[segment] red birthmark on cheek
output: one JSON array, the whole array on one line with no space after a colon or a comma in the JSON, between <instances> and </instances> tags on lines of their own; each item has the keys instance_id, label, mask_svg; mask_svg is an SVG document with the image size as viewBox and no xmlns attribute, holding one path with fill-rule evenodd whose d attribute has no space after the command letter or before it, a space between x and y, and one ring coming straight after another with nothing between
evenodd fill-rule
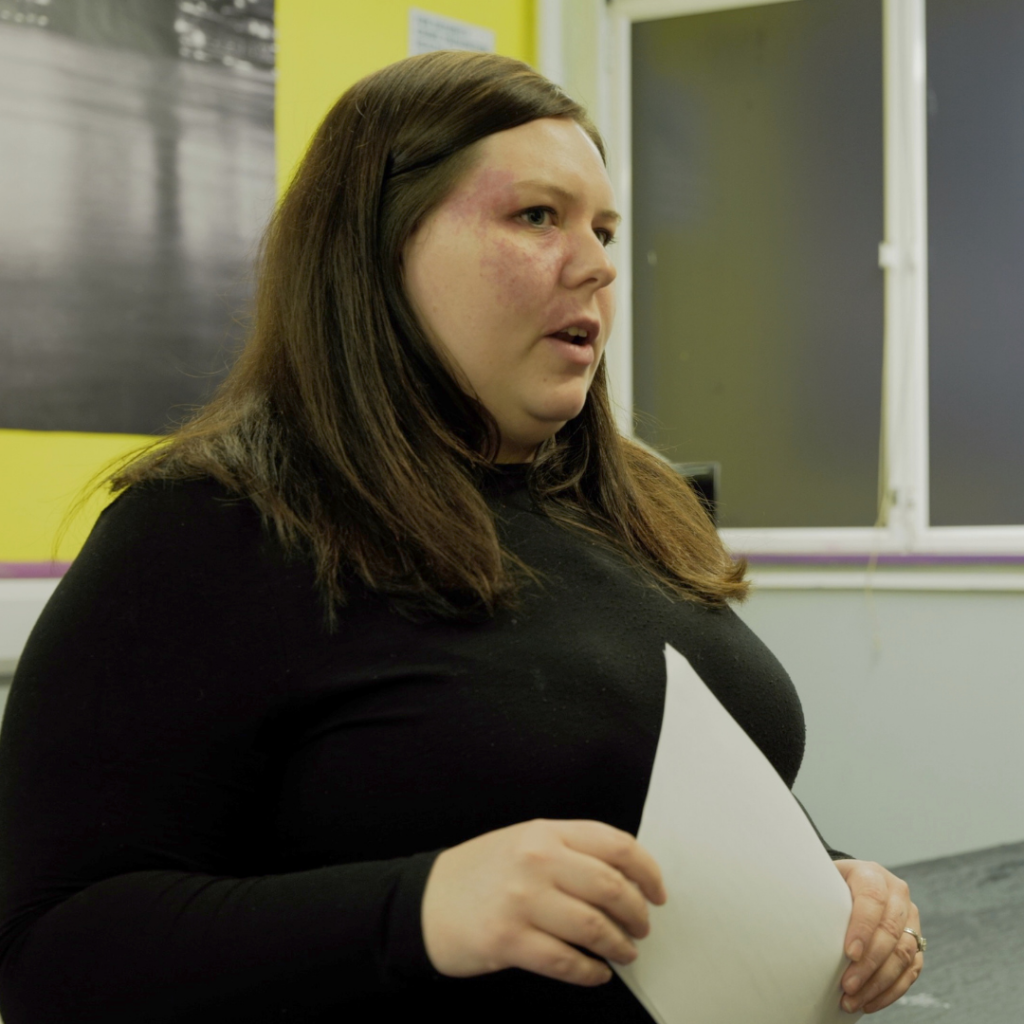
<instances>
[{"instance_id":1,"label":"red birthmark on cheek","mask_svg":"<svg viewBox=\"0 0 1024 1024\"><path fill-rule=\"evenodd\" d=\"M502 306L511 309L536 311L550 304L557 277L557 256L551 243L542 241L525 234L514 238L498 236L491 239L481 258L481 273L493 285L496 299Z\"/></svg>"},{"instance_id":2,"label":"red birthmark on cheek","mask_svg":"<svg viewBox=\"0 0 1024 1024\"><path fill-rule=\"evenodd\" d=\"M466 187L458 189L449 200L450 210L454 218L466 225L470 225L481 231L502 203L507 203L514 194L513 188L515 177L511 172L496 168L489 168L477 172Z\"/></svg>"},{"instance_id":3,"label":"red birthmark on cheek","mask_svg":"<svg viewBox=\"0 0 1024 1024\"><path fill-rule=\"evenodd\" d=\"M515 187L516 174L500 168L486 168L476 173L471 184L451 197L449 209L454 220L473 234L478 248L478 263L481 276L492 290L495 302L505 309L537 311L538 305L547 306L557 279L562 240L556 235L545 235L522 220L517 220L519 198Z\"/></svg>"}]
</instances>

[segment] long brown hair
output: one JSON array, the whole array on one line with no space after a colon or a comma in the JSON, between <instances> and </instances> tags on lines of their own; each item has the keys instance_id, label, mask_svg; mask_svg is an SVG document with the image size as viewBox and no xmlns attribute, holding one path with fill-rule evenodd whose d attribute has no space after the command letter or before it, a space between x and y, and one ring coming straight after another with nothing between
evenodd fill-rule
<instances>
[{"instance_id":1,"label":"long brown hair","mask_svg":"<svg viewBox=\"0 0 1024 1024\"><path fill-rule=\"evenodd\" d=\"M331 622L355 580L390 596L407 612L455 618L490 613L515 601L525 567L501 545L492 513L480 489L481 475L497 453L497 427L484 407L465 393L418 323L402 286L401 252L416 226L449 192L472 160L474 142L541 117L573 118L605 155L602 140L581 106L523 62L496 55L442 51L409 58L364 78L339 99L318 130L264 237L258 268L254 323L247 343L213 400L176 432L111 477L112 490L149 480L211 476L254 503L288 549L312 558ZM732 562L690 486L659 458L619 435L611 412L603 364L595 374L583 412L542 446L528 476L537 505L570 528L587 530L623 551L665 586L686 597L714 604L745 595L744 566Z\"/></svg>"}]
</instances>

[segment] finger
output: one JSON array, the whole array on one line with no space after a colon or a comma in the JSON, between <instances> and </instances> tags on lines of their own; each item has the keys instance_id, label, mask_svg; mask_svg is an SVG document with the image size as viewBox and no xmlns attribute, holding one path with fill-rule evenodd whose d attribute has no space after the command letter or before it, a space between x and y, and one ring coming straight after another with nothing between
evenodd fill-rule
<instances>
[{"instance_id":1,"label":"finger","mask_svg":"<svg viewBox=\"0 0 1024 1024\"><path fill-rule=\"evenodd\" d=\"M595 986L606 983L612 976L612 970L602 961L589 957L549 934L537 929L528 929L522 933L510 958L510 966L515 966L559 981L582 986Z\"/></svg>"},{"instance_id":2,"label":"finger","mask_svg":"<svg viewBox=\"0 0 1024 1024\"><path fill-rule=\"evenodd\" d=\"M862 990L869 980L889 958L905 934L903 930L907 922L911 906L908 887L899 879L892 875L887 901L876 928L866 944L862 957L845 973L842 984L846 993L851 996ZM877 892L872 889L866 899L873 906L869 914L874 915L874 904L877 899ZM854 897L856 906L858 897Z\"/></svg>"},{"instance_id":3,"label":"finger","mask_svg":"<svg viewBox=\"0 0 1024 1024\"><path fill-rule=\"evenodd\" d=\"M636 938L644 938L650 931L648 905L639 887L616 868L595 857L566 849L566 859L557 866L553 878L556 886L564 893L601 910Z\"/></svg>"},{"instance_id":4,"label":"finger","mask_svg":"<svg viewBox=\"0 0 1024 1024\"><path fill-rule=\"evenodd\" d=\"M909 901L905 902L898 893L893 893L861 960L848 971L843 980L843 988L849 995L853 995L865 988L870 980L890 958L899 945L902 939L910 940L916 952L916 942L904 932L909 912ZM903 942L903 950L907 949L907 943Z\"/></svg>"},{"instance_id":5,"label":"finger","mask_svg":"<svg viewBox=\"0 0 1024 1024\"><path fill-rule=\"evenodd\" d=\"M530 916L530 925L564 942L584 948L599 956L618 963L629 963L636 959L637 951L631 940L622 929L598 908L566 894L556 890L537 903Z\"/></svg>"},{"instance_id":6,"label":"finger","mask_svg":"<svg viewBox=\"0 0 1024 1024\"><path fill-rule=\"evenodd\" d=\"M854 997L849 991L843 1002L844 1008L852 1010L866 1007L869 1003L880 1008L900 997L918 976L923 966L923 956L918 950L916 938L908 933L902 932L889 957L863 985ZM920 922L917 907L911 903L911 912L908 916L911 927L920 933ZM898 995L889 995L892 991L902 985Z\"/></svg>"},{"instance_id":7,"label":"finger","mask_svg":"<svg viewBox=\"0 0 1024 1024\"><path fill-rule=\"evenodd\" d=\"M613 866L638 885L646 898L657 905L663 904L667 898L660 869L652 856L637 841L631 834L601 822L584 820L568 820L558 822L563 841L574 850L594 856Z\"/></svg>"},{"instance_id":8,"label":"finger","mask_svg":"<svg viewBox=\"0 0 1024 1024\"><path fill-rule=\"evenodd\" d=\"M883 916L889 901L889 887L885 869L875 863L850 860L834 862L849 886L853 902L850 920L844 944L846 955L855 963L861 960Z\"/></svg>"},{"instance_id":9,"label":"finger","mask_svg":"<svg viewBox=\"0 0 1024 1024\"><path fill-rule=\"evenodd\" d=\"M856 996L846 995L843 1000L843 1008L852 1011L862 1008L879 1000L888 993L908 974L913 970L919 957L923 963L923 957L917 950L916 941L909 934L904 941L898 943L892 954L872 976ZM889 1000L885 1001L884 1005L898 997L894 996ZM910 980L917 978L915 973Z\"/></svg>"},{"instance_id":10,"label":"finger","mask_svg":"<svg viewBox=\"0 0 1024 1024\"><path fill-rule=\"evenodd\" d=\"M923 968L924 954L917 952L912 967L903 973L891 987L883 992L878 996L866 1001L861 1004L865 1012L873 1013L890 1005L902 997L919 976Z\"/></svg>"}]
</instances>

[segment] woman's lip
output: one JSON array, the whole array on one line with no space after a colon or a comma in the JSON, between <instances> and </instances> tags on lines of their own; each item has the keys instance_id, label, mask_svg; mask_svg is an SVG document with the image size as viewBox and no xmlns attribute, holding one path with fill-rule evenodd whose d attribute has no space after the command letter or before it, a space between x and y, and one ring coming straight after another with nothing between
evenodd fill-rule
<instances>
[{"instance_id":1,"label":"woman's lip","mask_svg":"<svg viewBox=\"0 0 1024 1024\"><path fill-rule=\"evenodd\" d=\"M590 365L594 362L596 355L594 347L589 341L583 344L573 344L555 336L547 335L545 337L567 361L577 365L586 366Z\"/></svg>"},{"instance_id":2,"label":"woman's lip","mask_svg":"<svg viewBox=\"0 0 1024 1024\"><path fill-rule=\"evenodd\" d=\"M600 333L601 326L599 321L588 317L581 317L576 319L564 322L549 333L551 335L556 335L572 328L580 329L586 332L587 339L592 343L596 340Z\"/></svg>"}]
</instances>

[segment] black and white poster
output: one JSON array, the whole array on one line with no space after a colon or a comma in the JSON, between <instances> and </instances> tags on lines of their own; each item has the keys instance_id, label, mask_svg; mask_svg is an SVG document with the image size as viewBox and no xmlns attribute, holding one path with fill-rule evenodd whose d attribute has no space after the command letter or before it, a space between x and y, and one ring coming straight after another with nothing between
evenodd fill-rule
<instances>
[{"instance_id":1,"label":"black and white poster","mask_svg":"<svg viewBox=\"0 0 1024 1024\"><path fill-rule=\"evenodd\" d=\"M274 0L0 0L0 428L160 434L209 396L237 351L249 310L252 258L274 202Z\"/></svg>"}]
</instances>

